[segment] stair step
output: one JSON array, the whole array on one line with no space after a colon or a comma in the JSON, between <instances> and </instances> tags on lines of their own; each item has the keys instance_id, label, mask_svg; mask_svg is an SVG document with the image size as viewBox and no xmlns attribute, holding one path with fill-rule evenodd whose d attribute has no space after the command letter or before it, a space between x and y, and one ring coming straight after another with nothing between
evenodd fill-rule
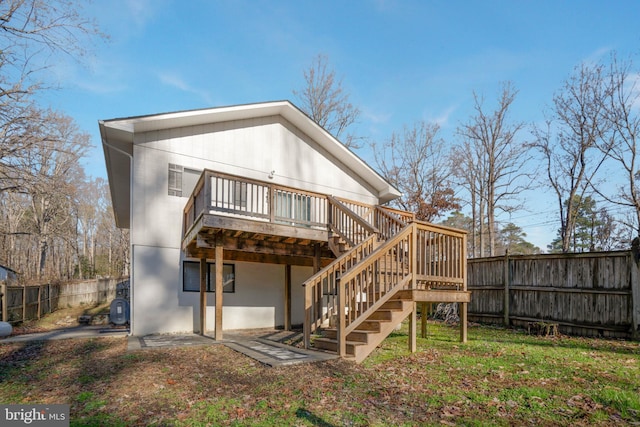
<instances>
[{"instance_id":1,"label":"stair step","mask_svg":"<svg viewBox=\"0 0 640 427\"><path fill-rule=\"evenodd\" d=\"M398 310L403 310L405 301L401 300L389 300L383 304L381 308L383 309Z\"/></svg>"},{"instance_id":2,"label":"stair step","mask_svg":"<svg viewBox=\"0 0 640 427\"><path fill-rule=\"evenodd\" d=\"M375 332L380 332L381 328L381 322L383 321L377 320L373 320L370 319L363 321L358 327L359 330L365 330Z\"/></svg>"},{"instance_id":3,"label":"stair step","mask_svg":"<svg viewBox=\"0 0 640 427\"><path fill-rule=\"evenodd\" d=\"M378 310L371 314L368 318L370 320L375 320L390 321L393 319L393 315L394 311L398 311L399 310L389 309L378 309Z\"/></svg>"},{"instance_id":4,"label":"stair step","mask_svg":"<svg viewBox=\"0 0 640 427\"><path fill-rule=\"evenodd\" d=\"M328 338L321 337L314 340L314 347L319 349L326 350L338 353L338 345L337 340ZM365 344L361 342L351 341L346 341L346 353L349 355L354 356L356 352L356 348Z\"/></svg>"},{"instance_id":5,"label":"stair step","mask_svg":"<svg viewBox=\"0 0 640 427\"><path fill-rule=\"evenodd\" d=\"M369 343L369 336L379 332L372 330L368 330L356 329L347 335L347 342L352 342ZM337 330L334 328L330 328L323 331L323 337L335 340L337 337Z\"/></svg>"}]
</instances>

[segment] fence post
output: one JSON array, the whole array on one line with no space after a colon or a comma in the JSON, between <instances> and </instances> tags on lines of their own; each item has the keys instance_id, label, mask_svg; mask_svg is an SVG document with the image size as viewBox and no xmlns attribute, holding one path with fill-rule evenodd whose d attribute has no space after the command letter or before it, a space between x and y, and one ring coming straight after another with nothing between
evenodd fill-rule
<instances>
[{"instance_id":1,"label":"fence post","mask_svg":"<svg viewBox=\"0 0 640 427\"><path fill-rule=\"evenodd\" d=\"M629 257L630 263L631 308L632 339L640 339L640 333L639 329L640 325L640 284L639 280L640 278L638 254L631 252Z\"/></svg>"},{"instance_id":2,"label":"fence post","mask_svg":"<svg viewBox=\"0 0 640 427\"><path fill-rule=\"evenodd\" d=\"M23 322L26 321L26 310L27 292L26 290L27 288L25 284L22 288L23 292L22 293L22 320Z\"/></svg>"},{"instance_id":3,"label":"fence post","mask_svg":"<svg viewBox=\"0 0 640 427\"><path fill-rule=\"evenodd\" d=\"M504 323L505 326L509 326L510 322L510 306L510 289L509 291L510 283L510 263L508 249L505 251L504 264L504 301L503 305Z\"/></svg>"},{"instance_id":4,"label":"fence post","mask_svg":"<svg viewBox=\"0 0 640 427\"><path fill-rule=\"evenodd\" d=\"M8 304L7 285L5 281L1 281L3 282L0 282L0 292L1 306L2 314L1 321L6 322L8 321L8 315L7 310Z\"/></svg>"},{"instance_id":5,"label":"fence post","mask_svg":"<svg viewBox=\"0 0 640 427\"><path fill-rule=\"evenodd\" d=\"M37 299L38 297L37 304L37 319L39 320L41 317L41 303L42 289L42 285L39 285L38 288L38 292Z\"/></svg>"}]
</instances>

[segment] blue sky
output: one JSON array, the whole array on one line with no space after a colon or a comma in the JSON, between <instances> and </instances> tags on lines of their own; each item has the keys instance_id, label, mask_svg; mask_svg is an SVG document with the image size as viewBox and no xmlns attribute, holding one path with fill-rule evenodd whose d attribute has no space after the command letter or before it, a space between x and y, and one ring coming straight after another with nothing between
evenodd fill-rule
<instances>
[{"instance_id":1,"label":"blue sky","mask_svg":"<svg viewBox=\"0 0 640 427\"><path fill-rule=\"evenodd\" d=\"M491 108L503 82L511 81L519 92L512 110L512 119L529 123L540 122L554 95L576 65L608 56L613 49L623 56L637 55L640 45L640 1L401 1L389 0L313 1L98 0L84 8L110 37L110 42L96 44L83 67L65 58L53 64L50 76L61 88L46 95L42 101L74 118L83 130L89 133L95 146L85 164L88 175L106 176L97 120L190 109L287 99L295 101L292 90L304 87L303 72L318 53L326 54L352 100L362 113L354 133L373 141L383 142L394 132L419 120L436 121L442 126L442 136L453 144L456 127L469 120L472 109L472 91L484 96ZM557 226L554 201L539 190L522 196L530 209L507 217L524 229L531 241L544 249L554 236ZM356 152L365 160L374 163L367 147Z\"/></svg>"}]
</instances>

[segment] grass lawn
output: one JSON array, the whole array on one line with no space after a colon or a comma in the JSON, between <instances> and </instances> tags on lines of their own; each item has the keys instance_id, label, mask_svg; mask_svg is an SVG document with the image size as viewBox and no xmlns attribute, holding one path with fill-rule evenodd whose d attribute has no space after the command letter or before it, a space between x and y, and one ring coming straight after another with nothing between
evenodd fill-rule
<instances>
[{"instance_id":1,"label":"grass lawn","mask_svg":"<svg viewBox=\"0 0 640 427\"><path fill-rule=\"evenodd\" d=\"M568 337L536 338L517 331L475 326L469 328L469 343L458 343L458 329L437 323L429 323L429 338L418 338L418 353L408 353L406 329L393 334L361 365L341 360L277 368L268 368L221 345L193 348L158 349L126 353L126 338L83 339L22 344L0 344L0 403L67 403L71 405L71 425L150 425L203 426L207 425L302 426L475 425L640 425L640 344L636 342Z\"/></svg>"}]
</instances>

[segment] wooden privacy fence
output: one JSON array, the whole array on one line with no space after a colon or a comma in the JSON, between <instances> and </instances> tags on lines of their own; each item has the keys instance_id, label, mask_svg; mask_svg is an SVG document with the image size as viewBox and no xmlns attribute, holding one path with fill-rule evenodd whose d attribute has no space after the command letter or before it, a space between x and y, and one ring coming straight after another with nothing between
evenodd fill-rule
<instances>
[{"instance_id":1,"label":"wooden privacy fence","mask_svg":"<svg viewBox=\"0 0 640 427\"><path fill-rule=\"evenodd\" d=\"M16 323L26 320L38 319L43 315L53 312L58 309L86 304L101 303L109 301L116 297L116 285L124 279L96 279L87 281L56 284L29 285L25 286L10 285L0 282L1 314L2 321Z\"/></svg>"},{"instance_id":2,"label":"wooden privacy fence","mask_svg":"<svg viewBox=\"0 0 640 427\"><path fill-rule=\"evenodd\" d=\"M639 339L640 318L640 287L639 266L636 256L630 251L565 254L522 255L473 259L468 260L468 288L472 293L468 314L469 320L487 323L497 323L525 327L538 322L557 324L560 331L568 334L588 336L600 335L604 336Z\"/></svg>"}]
</instances>

